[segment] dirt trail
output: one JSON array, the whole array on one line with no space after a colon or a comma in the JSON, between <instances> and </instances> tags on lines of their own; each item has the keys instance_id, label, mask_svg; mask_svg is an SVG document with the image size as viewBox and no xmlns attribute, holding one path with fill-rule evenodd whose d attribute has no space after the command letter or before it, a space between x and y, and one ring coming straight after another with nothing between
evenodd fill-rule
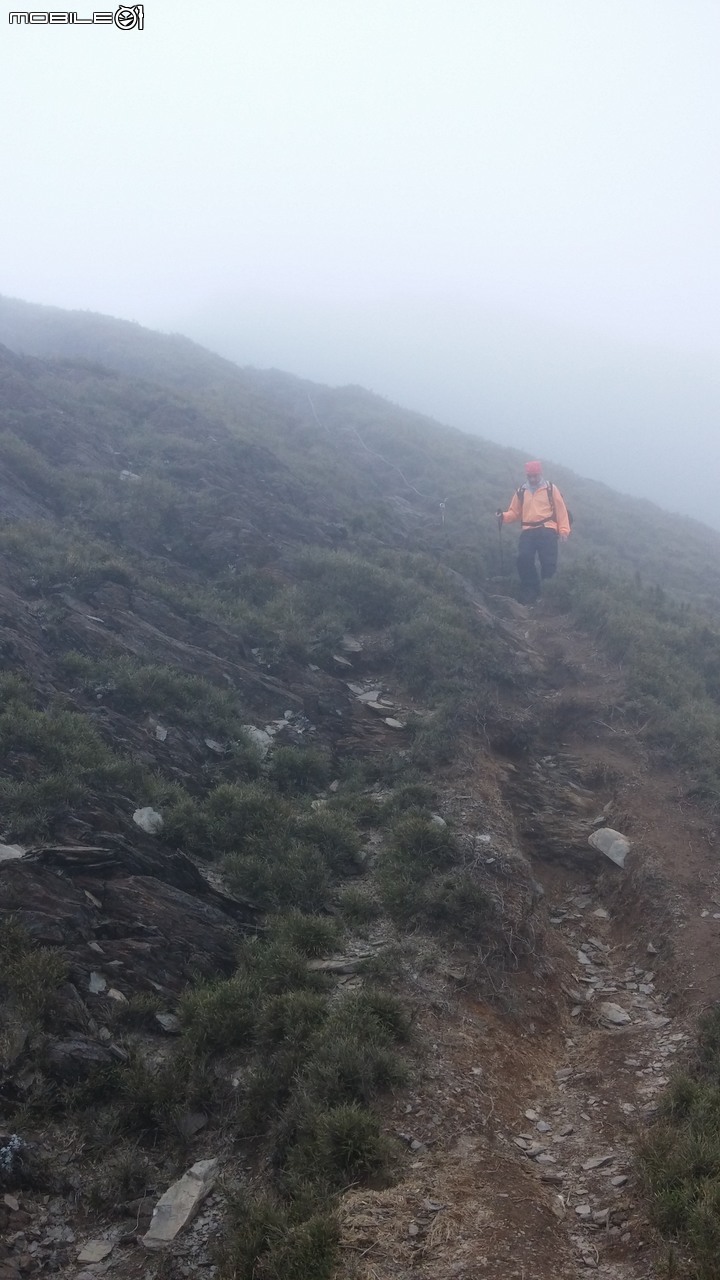
<instances>
[{"instance_id":1,"label":"dirt trail","mask_svg":"<svg viewBox=\"0 0 720 1280\"><path fill-rule=\"evenodd\" d=\"M390 1192L357 1192L345 1200L346 1275L361 1280L401 1280L412 1275L455 1280L575 1280L593 1273L611 1280L659 1280L664 1249L646 1220L633 1169L634 1150L677 1061L693 1042L698 1013L720 994L720 875L712 821L684 797L683 778L654 766L637 730L622 717L623 677L568 620L517 608L514 619L543 670L526 716L536 728L532 748L498 769L498 785L514 817L518 840L544 893L546 970L518 982L520 1012L514 1019L461 995L443 1005L427 984L424 1032L433 1052L429 1078L394 1120L418 1149L409 1177ZM622 830L633 843L623 871L589 847L587 837L598 824Z\"/></svg>"}]
</instances>

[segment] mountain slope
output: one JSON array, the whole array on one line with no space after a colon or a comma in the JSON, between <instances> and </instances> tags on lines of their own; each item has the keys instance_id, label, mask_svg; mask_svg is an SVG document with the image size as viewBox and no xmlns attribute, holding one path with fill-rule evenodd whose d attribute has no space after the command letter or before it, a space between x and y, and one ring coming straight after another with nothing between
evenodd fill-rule
<instances>
[{"instance_id":1,"label":"mountain slope","mask_svg":"<svg viewBox=\"0 0 720 1280\"><path fill-rule=\"evenodd\" d=\"M220 422L245 441L269 446L306 486L322 491L322 501L354 514L359 527L380 533L389 507L395 529L402 513L408 535L451 560L461 572L491 576L502 570L492 514L521 481L524 456L518 449L504 449L401 409L359 388L324 388L278 372L241 369L177 335L155 334L131 323L85 312L67 312L0 297L0 341L14 351L47 357L83 357L112 369L172 390L192 402L195 420L178 429L185 437L213 431ZM603 565L659 584L715 613L720 595L720 535L698 523L662 512L662 505L673 506L672 494L658 495L658 504L627 498L558 466L551 471L577 517L567 559L595 554ZM512 539L508 536L503 561L508 562ZM86 371L88 381L98 371Z\"/></svg>"},{"instance_id":2,"label":"mountain slope","mask_svg":"<svg viewBox=\"0 0 720 1280\"><path fill-rule=\"evenodd\" d=\"M216 1259L224 1277L462 1275L580 1276L598 1259L605 1275L632 1280L648 1274L646 1206L631 1175L632 1149L663 1081L662 1064L690 1042L697 1010L717 996L714 842L720 761L719 636L713 622L716 535L688 522L680 560L675 519L558 471L577 519L560 577L537 616L516 605L501 575L492 509L507 496L519 455L441 428L354 388L338 391L233 367L188 344L113 321L3 303L0 361L0 649L1 837L0 855L0 1177L21 1208L6 1207L8 1277L47 1266L72 1275L76 1243L96 1232L114 1242L109 1274L193 1274ZM159 1195L194 1159L219 1158L224 1184L165 1264L134 1246ZM587 844L601 822L634 842L625 873ZM652 579L656 565L669 592L608 571L623 563ZM603 1005L617 1005L630 1021L608 1022Z\"/></svg>"}]
</instances>

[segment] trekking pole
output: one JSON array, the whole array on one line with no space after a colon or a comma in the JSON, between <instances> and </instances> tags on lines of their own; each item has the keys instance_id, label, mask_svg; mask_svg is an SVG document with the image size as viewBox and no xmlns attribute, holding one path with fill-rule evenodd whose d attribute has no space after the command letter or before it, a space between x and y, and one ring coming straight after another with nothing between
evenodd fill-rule
<instances>
[{"instance_id":1,"label":"trekking pole","mask_svg":"<svg viewBox=\"0 0 720 1280\"><path fill-rule=\"evenodd\" d=\"M501 577L505 577L504 562L504 551L502 537L503 521L501 512L497 515L498 525L499 548L500 562Z\"/></svg>"}]
</instances>

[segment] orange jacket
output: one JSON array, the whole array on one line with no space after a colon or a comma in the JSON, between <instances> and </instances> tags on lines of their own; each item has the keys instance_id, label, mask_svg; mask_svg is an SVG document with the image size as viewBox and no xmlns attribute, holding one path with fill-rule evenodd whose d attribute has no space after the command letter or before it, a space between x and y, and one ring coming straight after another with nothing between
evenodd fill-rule
<instances>
[{"instance_id":1,"label":"orange jacket","mask_svg":"<svg viewBox=\"0 0 720 1280\"><path fill-rule=\"evenodd\" d=\"M503 511L503 523L510 523L521 520L523 530L540 527L547 527L566 537L570 534L570 523L565 502L558 488L553 484L550 497L547 482L543 482L534 492L526 484L522 488L522 502L516 491L507 511Z\"/></svg>"}]
</instances>

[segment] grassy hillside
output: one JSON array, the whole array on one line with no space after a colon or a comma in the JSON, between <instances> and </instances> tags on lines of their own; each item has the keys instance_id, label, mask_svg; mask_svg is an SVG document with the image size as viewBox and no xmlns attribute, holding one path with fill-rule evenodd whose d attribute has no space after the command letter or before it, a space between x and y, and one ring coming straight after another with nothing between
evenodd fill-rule
<instances>
[{"instance_id":1,"label":"grassy hillside","mask_svg":"<svg viewBox=\"0 0 720 1280\"><path fill-rule=\"evenodd\" d=\"M167 431L171 420L179 437L200 447L221 425L236 437L268 449L316 499L351 523L353 533L394 541L399 535L475 577L486 578L500 572L500 550L492 512L508 502L522 475L523 454L519 448L503 448L406 411L358 387L328 389L276 371L243 370L179 336L154 333L133 324L86 312L67 312L0 297L0 341L16 352L51 358L81 357L123 374L155 383L154 417L132 398L137 394L118 378L111 394L117 410L125 413L129 461L139 424ZM720 535L696 522L662 511L673 506L673 493L659 494L657 506L644 500L631 499L557 466L552 476L565 495L575 517L575 530L565 553L568 564L594 555L602 567L664 587L680 598L715 614L720 605ZM162 469L167 462L167 440L161 448L146 441L135 461ZM77 394L90 410L100 370L87 368ZM513 534L505 530L504 560L512 556ZM158 399L159 387L173 393L161 409Z\"/></svg>"},{"instance_id":2,"label":"grassy hillside","mask_svg":"<svg viewBox=\"0 0 720 1280\"><path fill-rule=\"evenodd\" d=\"M238 1228L227 1235L223 1275L273 1275L330 1276L336 1254L335 1196L350 1183L392 1179L401 1152L382 1132L374 1104L409 1078L412 1012L392 992L395 976L420 953L412 935L478 947L474 980L492 990L530 948L528 868L500 896L492 869L478 868L453 830L434 821L438 795L430 780L502 688L520 687L528 674L498 620L478 617L464 585L413 534L418 517L383 482L368 495L335 447L324 462L325 427L296 427L272 398L248 397L231 411L216 397L198 398L79 359L29 357L0 351L0 646L1 840L34 849L0 875L1 1128L26 1146L3 1144L3 1186L56 1186L53 1164L35 1168L27 1135L43 1129L51 1148L68 1134L83 1169L83 1203L89 1212L113 1213L181 1170L188 1157L187 1116L196 1116L257 1175L258 1189L237 1204ZM311 963L347 946L362 959L363 985L337 1005L331 977ZM347 688L359 675L367 688L394 686L404 711L393 729L392 704L365 709ZM176 1020L174 1052L156 1046L159 1015ZM384 849L372 887L360 882L369 848ZM15 1082L30 1049L43 1065L25 1087ZM148 810L161 815L162 829L144 834L133 817ZM256 741L269 721L278 739L267 756ZM223 892L214 891L196 865L212 866ZM383 952L373 966L368 933ZM118 1004L101 997L112 980Z\"/></svg>"},{"instance_id":3,"label":"grassy hillside","mask_svg":"<svg viewBox=\"0 0 720 1280\"><path fill-rule=\"evenodd\" d=\"M0 301L0 745L1 840L38 849L0 879L0 944L5 1068L0 1100L11 1125L66 1126L82 1149L113 1155L88 1181L90 1206L106 1211L178 1171L191 1148L186 1119L198 1113L257 1180L242 1192L221 1266L223 1276L329 1278L336 1258L335 1199L347 1185L391 1180L402 1156L381 1130L377 1102L404 1084L420 1049L396 974L420 970L433 946L461 950L475 992L508 1004L508 974L546 972L535 885L507 823L501 855L480 859L462 824L440 818L442 779L464 758L486 779L483 819L490 823L494 753L522 755L527 708L537 693L536 656L507 620L513 533L500 544L493 514L521 478L522 456L408 413L358 388L329 389L284 375L239 369L188 342L107 318ZM623 720L715 812L720 806L720 535L558 469L553 475L574 511L575 528L547 606L591 633L624 673ZM93 1038L67 987L85 993L101 961L86 954L89 937L112 959L121 999L103 1010L105 1037L89 1066L77 1044ZM345 948L363 976L363 985L338 999L322 958ZM20 1035L44 1066L26 1088L15 1083L9 1046ZM147 1054L147 1038L171 1008L177 1051ZM163 828L141 833L133 814L159 811Z\"/></svg>"}]
</instances>

